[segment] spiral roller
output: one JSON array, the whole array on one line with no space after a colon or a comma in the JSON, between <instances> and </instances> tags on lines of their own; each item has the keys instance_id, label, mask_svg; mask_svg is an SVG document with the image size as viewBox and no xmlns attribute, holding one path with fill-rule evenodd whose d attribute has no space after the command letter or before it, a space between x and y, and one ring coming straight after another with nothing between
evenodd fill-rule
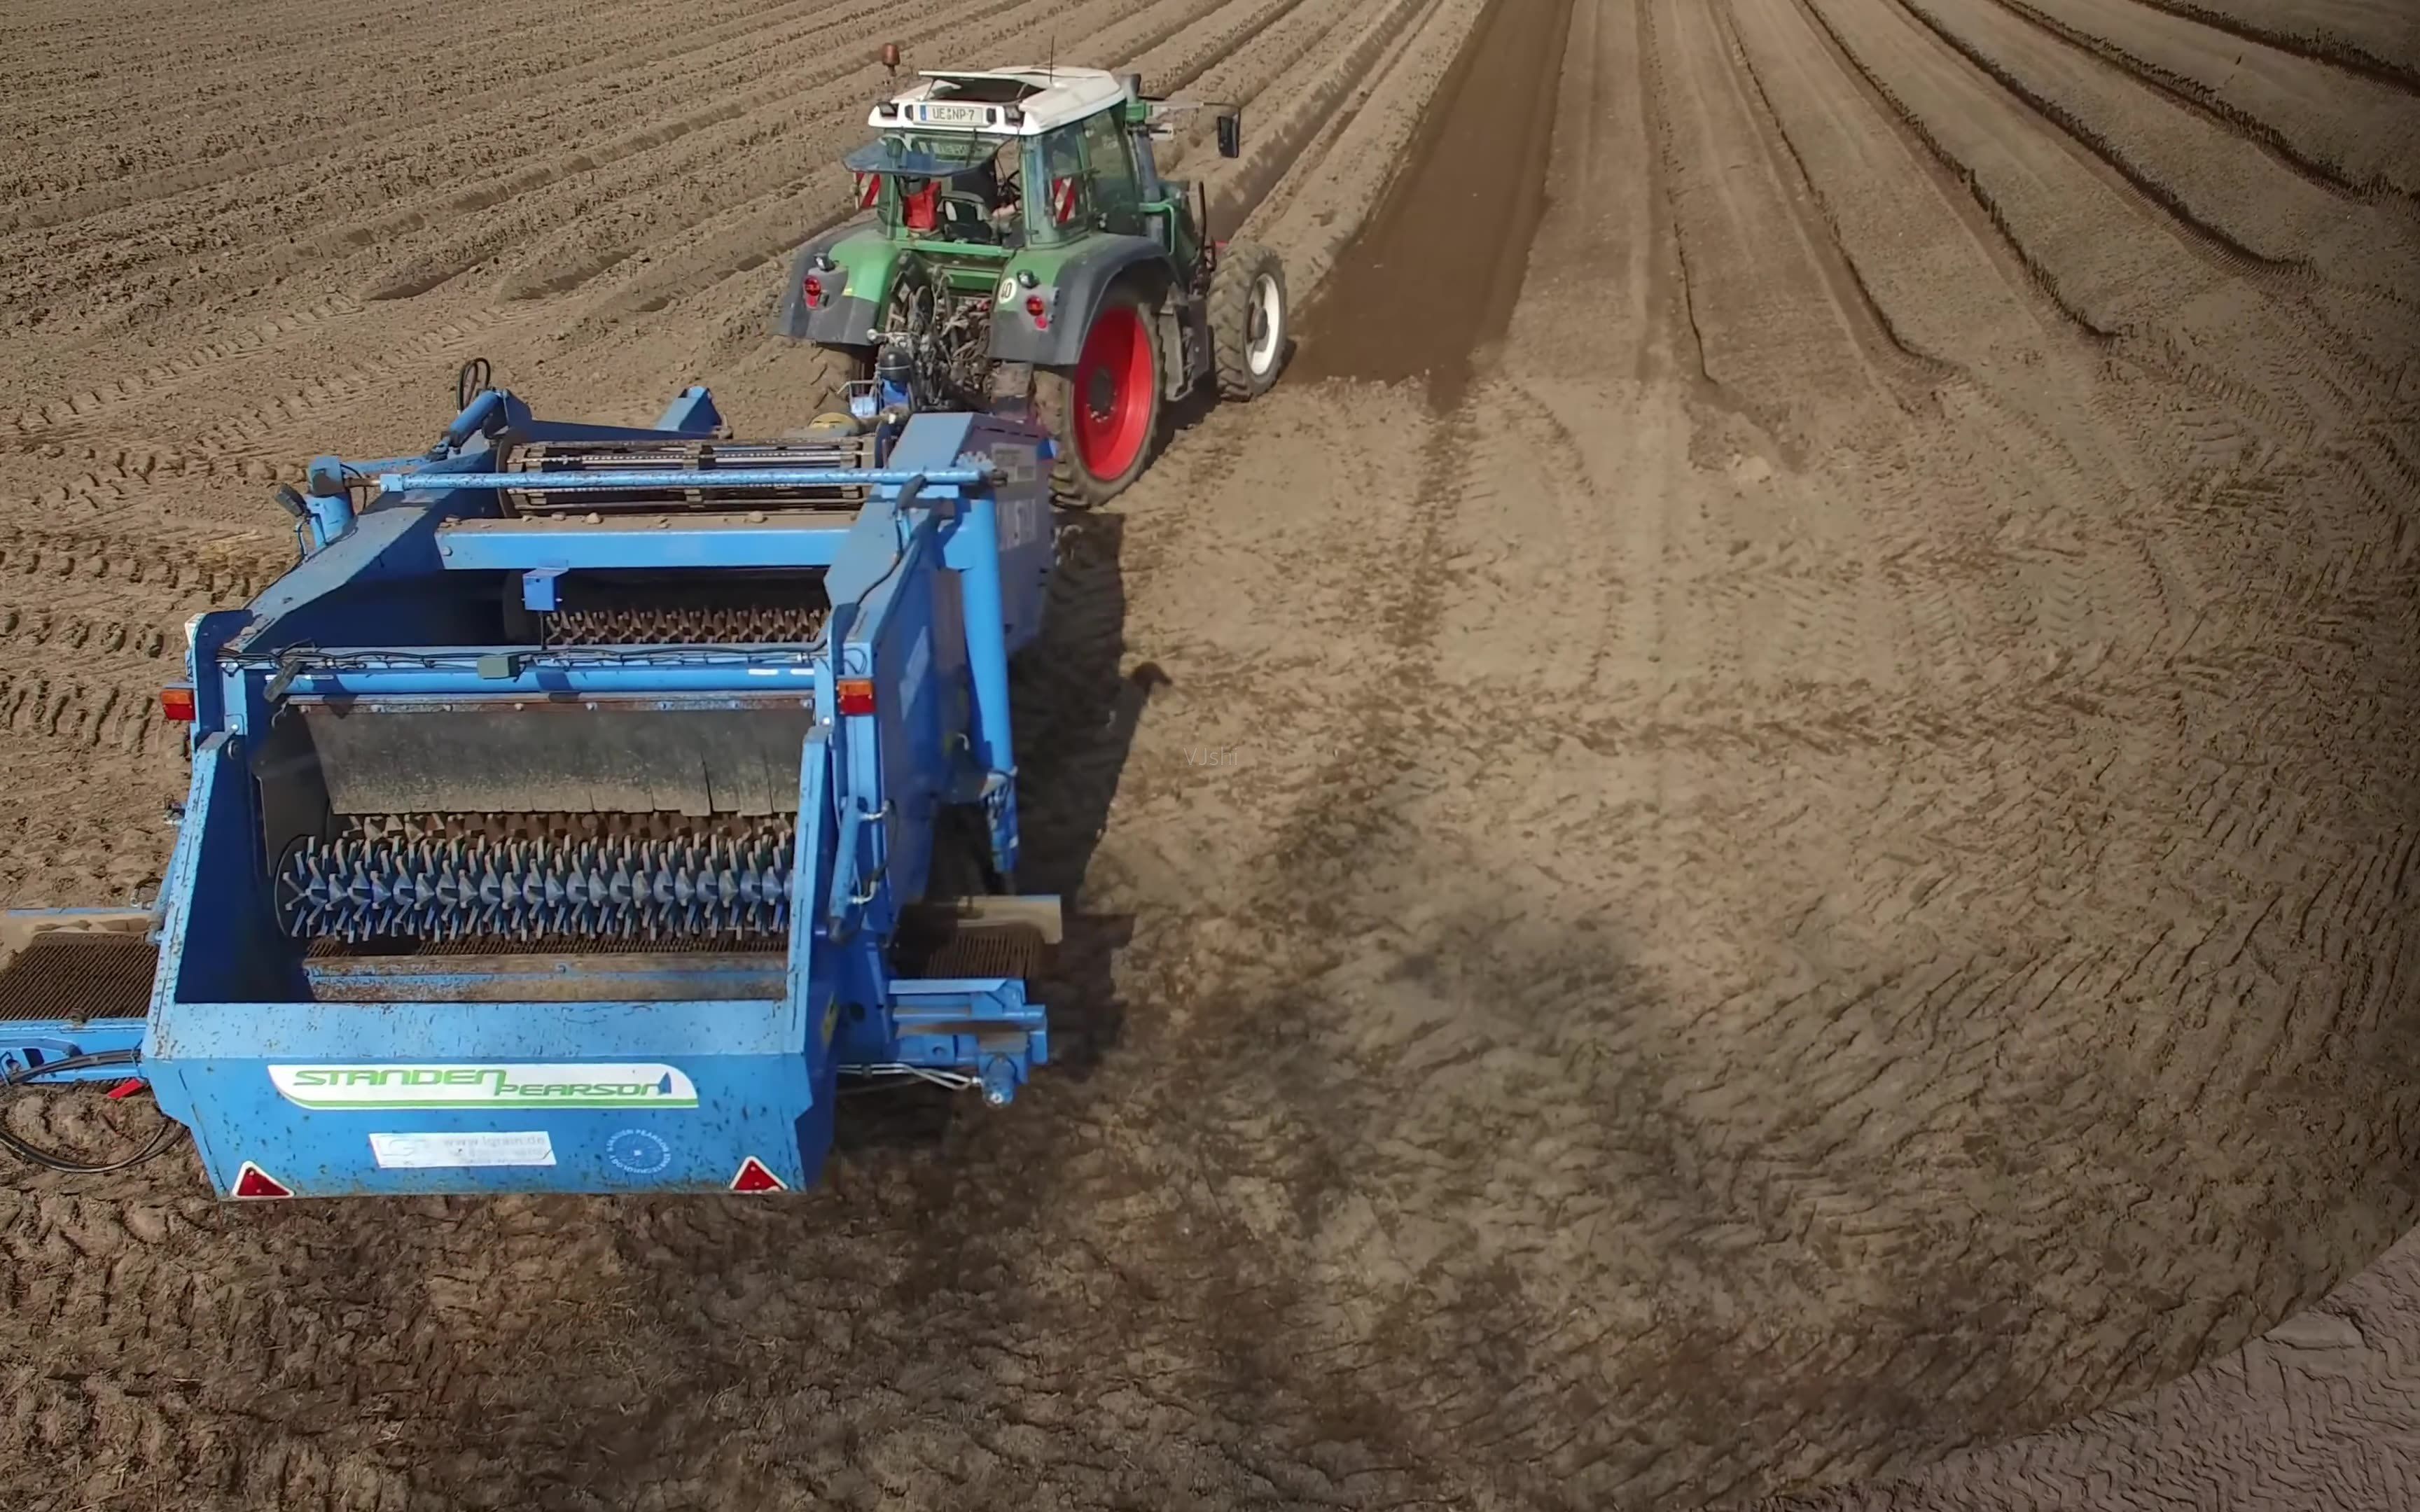
<instances>
[{"instance_id":1,"label":"spiral roller","mask_svg":"<svg viewBox=\"0 0 2420 1512\"><path fill-rule=\"evenodd\" d=\"M427 815L350 822L334 837L308 837L290 846L281 865L277 891L281 924L297 939L519 942L564 937L640 942L675 941L699 936L783 936L788 928L795 827L785 819L719 821L691 827L613 814L496 824Z\"/></svg>"}]
</instances>

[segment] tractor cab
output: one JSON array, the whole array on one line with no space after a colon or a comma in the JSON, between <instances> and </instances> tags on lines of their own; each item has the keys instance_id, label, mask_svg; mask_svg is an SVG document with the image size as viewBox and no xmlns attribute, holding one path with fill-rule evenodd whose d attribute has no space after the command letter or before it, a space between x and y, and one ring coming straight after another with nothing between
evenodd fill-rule
<instances>
[{"instance_id":1,"label":"tractor cab","mask_svg":"<svg viewBox=\"0 0 2420 1512\"><path fill-rule=\"evenodd\" d=\"M1138 82L1096 69L1016 69L926 73L924 82L876 105L868 120L881 135L844 160L858 177L858 200L895 239L976 244L1063 245L1094 233L1146 235L1146 208L1161 193L1147 139L1157 103L1141 98Z\"/></svg>"},{"instance_id":2,"label":"tractor cab","mask_svg":"<svg viewBox=\"0 0 2420 1512\"><path fill-rule=\"evenodd\" d=\"M856 176L858 208L874 212L884 230L901 239L996 246L1019 245L1025 236L1021 188L1023 147L1018 139L894 131L848 154L843 162Z\"/></svg>"}]
</instances>

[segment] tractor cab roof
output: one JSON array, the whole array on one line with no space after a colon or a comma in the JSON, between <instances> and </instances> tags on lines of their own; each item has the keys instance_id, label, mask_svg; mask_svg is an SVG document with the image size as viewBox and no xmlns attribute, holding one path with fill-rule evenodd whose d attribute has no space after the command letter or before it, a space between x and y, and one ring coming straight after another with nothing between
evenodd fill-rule
<instances>
[{"instance_id":1,"label":"tractor cab roof","mask_svg":"<svg viewBox=\"0 0 2420 1512\"><path fill-rule=\"evenodd\" d=\"M988 70L922 70L923 82L875 106L868 122L876 128L1032 136L1116 107L1134 96L1120 76L1099 69L1021 67Z\"/></svg>"}]
</instances>

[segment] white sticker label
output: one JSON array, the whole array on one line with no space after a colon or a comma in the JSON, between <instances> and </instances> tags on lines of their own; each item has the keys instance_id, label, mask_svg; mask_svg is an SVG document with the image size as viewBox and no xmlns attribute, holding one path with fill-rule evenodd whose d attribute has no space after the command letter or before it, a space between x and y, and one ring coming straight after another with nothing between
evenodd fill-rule
<instances>
[{"instance_id":1,"label":"white sticker label","mask_svg":"<svg viewBox=\"0 0 2420 1512\"><path fill-rule=\"evenodd\" d=\"M376 1161L380 1169L411 1169L510 1166L551 1166L556 1164L550 1134L544 1131L520 1132L419 1133L375 1133L367 1136Z\"/></svg>"},{"instance_id":2,"label":"white sticker label","mask_svg":"<svg viewBox=\"0 0 2420 1512\"><path fill-rule=\"evenodd\" d=\"M696 1107L699 1100L693 1081L676 1068L657 1063L271 1065L266 1069L274 1088L287 1101L309 1109L354 1111L417 1108L489 1108L531 1105L556 1108Z\"/></svg>"}]
</instances>

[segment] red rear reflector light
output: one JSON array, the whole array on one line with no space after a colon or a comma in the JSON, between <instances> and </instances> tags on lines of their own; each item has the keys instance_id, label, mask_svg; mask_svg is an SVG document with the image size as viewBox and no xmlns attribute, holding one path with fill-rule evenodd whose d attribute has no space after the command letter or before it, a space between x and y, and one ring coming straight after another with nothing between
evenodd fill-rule
<instances>
[{"instance_id":1,"label":"red rear reflector light","mask_svg":"<svg viewBox=\"0 0 2420 1512\"><path fill-rule=\"evenodd\" d=\"M160 703L164 717L175 722L193 722L196 718L194 691L191 687L173 686L163 688L160 693Z\"/></svg>"},{"instance_id":2,"label":"red rear reflector light","mask_svg":"<svg viewBox=\"0 0 2420 1512\"><path fill-rule=\"evenodd\" d=\"M823 288L819 280L812 275L803 280L802 288L804 301L809 308L820 307L823 298Z\"/></svg>"},{"instance_id":3,"label":"red rear reflector light","mask_svg":"<svg viewBox=\"0 0 2420 1512\"><path fill-rule=\"evenodd\" d=\"M843 679L838 682L836 689L839 711L843 716L864 716L876 712L875 685L871 679Z\"/></svg>"},{"instance_id":4,"label":"red rear reflector light","mask_svg":"<svg viewBox=\"0 0 2420 1512\"><path fill-rule=\"evenodd\" d=\"M120 1083L110 1090L106 1095L110 1100L123 1100L135 1095L147 1088L147 1083L140 1078L130 1078Z\"/></svg>"},{"instance_id":5,"label":"red rear reflector light","mask_svg":"<svg viewBox=\"0 0 2420 1512\"><path fill-rule=\"evenodd\" d=\"M733 1193L751 1194L787 1190L785 1185L766 1166L753 1156L745 1158L731 1182L730 1189Z\"/></svg>"},{"instance_id":6,"label":"red rear reflector light","mask_svg":"<svg viewBox=\"0 0 2420 1512\"><path fill-rule=\"evenodd\" d=\"M233 1192L234 1197L245 1199L287 1198L293 1196L292 1192L249 1161L241 1165Z\"/></svg>"}]
</instances>

